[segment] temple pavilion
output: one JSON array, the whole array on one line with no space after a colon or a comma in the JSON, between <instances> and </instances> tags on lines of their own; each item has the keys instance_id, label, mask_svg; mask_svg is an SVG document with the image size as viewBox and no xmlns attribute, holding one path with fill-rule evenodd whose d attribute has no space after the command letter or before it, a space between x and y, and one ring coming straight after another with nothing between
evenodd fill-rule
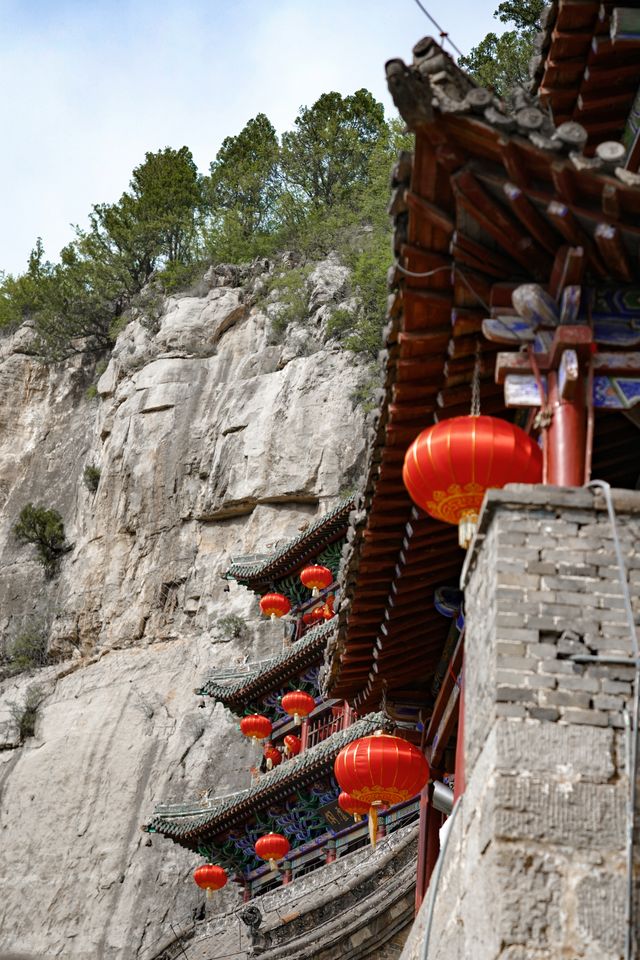
<instances>
[{"instance_id":1,"label":"temple pavilion","mask_svg":"<svg viewBox=\"0 0 640 960\"><path fill-rule=\"evenodd\" d=\"M231 671L208 674L194 694L221 703L241 721L258 717L269 722L269 735L262 740L262 762L247 772L248 786L231 796L177 804L159 804L145 830L162 834L225 870L230 878L242 886L245 901L314 870L367 843L367 824L358 822L338 805L339 788L332 769L338 753L345 745L389 726L389 719L380 710L357 714L344 700L322 696L319 679L328 641L336 627L333 605L340 593L336 579L345 545L349 517L355 505L351 497L311 524L303 533L268 556L235 559L226 574L264 600L275 596L287 601L282 652L237 674ZM379 817L376 834L380 838L417 819L418 800L389 809ZM276 870L261 860L255 849L260 838L273 833L286 838L291 848ZM283 697L301 692L310 698L308 712L299 719L284 712ZM301 570L317 567L327 571L327 582L315 595L300 580Z\"/></svg>"}]
</instances>

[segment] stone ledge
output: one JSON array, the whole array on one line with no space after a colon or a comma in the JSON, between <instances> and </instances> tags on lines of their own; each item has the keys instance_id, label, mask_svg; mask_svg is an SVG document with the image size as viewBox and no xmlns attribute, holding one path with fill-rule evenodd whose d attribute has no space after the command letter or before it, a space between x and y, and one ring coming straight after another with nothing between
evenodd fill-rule
<instances>
[{"instance_id":1,"label":"stone ledge","mask_svg":"<svg viewBox=\"0 0 640 960\"><path fill-rule=\"evenodd\" d=\"M510 484L501 489L490 489L486 493L481 510L476 534L467 552L460 578L460 588L464 589L493 518L499 509L528 511L544 509L550 512L571 510L600 512L606 512L606 502L600 490L592 491L584 487L562 487L546 485ZM621 489L611 489L612 501L616 514L640 515L640 491Z\"/></svg>"}]
</instances>

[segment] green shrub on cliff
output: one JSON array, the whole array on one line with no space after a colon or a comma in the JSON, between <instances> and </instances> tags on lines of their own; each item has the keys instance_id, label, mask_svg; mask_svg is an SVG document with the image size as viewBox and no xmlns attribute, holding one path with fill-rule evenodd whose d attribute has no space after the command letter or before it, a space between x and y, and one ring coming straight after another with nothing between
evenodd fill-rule
<instances>
[{"instance_id":1,"label":"green shrub on cliff","mask_svg":"<svg viewBox=\"0 0 640 960\"><path fill-rule=\"evenodd\" d=\"M2 673L6 675L13 675L48 665L50 661L47 646L47 632L41 625L31 625L9 643L5 652L1 669Z\"/></svg>"},{"instance_id":2,"label":"green shrub on cliff","mask_svg":"<svg viewBox=\"0 0 640 960\"><path fill-rule=\"evenodd\" d=\"M62 517L55 509L49 509L29 503L22 508L17 521L13 529L16 539L22 543L27 543L35 545L38 559L43 566L47 577L51 578L57 573L60 560L65 553L72 549L72 545L67 542L65 535Z\"/></svg>"}]
</instances>

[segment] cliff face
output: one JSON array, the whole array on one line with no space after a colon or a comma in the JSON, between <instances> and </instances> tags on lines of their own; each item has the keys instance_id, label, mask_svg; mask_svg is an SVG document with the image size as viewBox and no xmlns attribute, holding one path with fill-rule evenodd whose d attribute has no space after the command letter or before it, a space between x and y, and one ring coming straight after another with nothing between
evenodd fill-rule
<instances>
[{"instance_id":1,"label":"cliff face","mask_svg":"<svg viewBox=\"0 0 640 960\"><path fill-rule=\"evenodd\" d=\"M194 857L167 842L147 837L138 829L157 801L192 797L209 788L218 796L246 785L253 751L241 741L235 722L220 706L199 709L193 689L209 667L222 668L272 655L282 643L282 626L258 622L256 598L220 577L233 556L266 551L330 507L358 475L363 452L363 418L350 398L362 375L362 364L323 336L329 305L342 301L345 269L329 260L310 273L308 315L289 325L284 343L274 343L272 320L280 310L275 292L262 307L254 305L269 265L211 270L197 294L150 303L121 333L94 400L86 396L86 373L78 361L47 370L22 353L25 330L4 341L0 361L0 626L4 643L35 625L45 625L60 662L31 674L14 676L0 683L0 927L3 947L44 956L92 960L153 956L153 944L172 932L168 927L202 909L202 898L191 881ZM63 559L58 577L47 582L32 547L18 545L11 531L21 507L30 500L60 510L72 549ZM41 697L34 736L20 746L15 716L35 684ZM231 613L245 620L245 636L234 638L220 621ZM88 463L101 469L97 492L88 491L81 477ZM215 903L218 910L236 903L238 893L230 889Z\"/></svg>"}]
</instances>

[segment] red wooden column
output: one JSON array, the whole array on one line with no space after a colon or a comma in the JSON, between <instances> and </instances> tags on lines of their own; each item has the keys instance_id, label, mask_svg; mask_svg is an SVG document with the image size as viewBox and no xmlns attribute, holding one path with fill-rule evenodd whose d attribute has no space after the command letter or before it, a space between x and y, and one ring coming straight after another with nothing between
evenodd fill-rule
<instances>
[{"instance_id":1,"label":"red wooden column","mask_svg":"<svg viewBox=\"0 0 640 960\"><path fill-rule=\"evenodd\" d=\"M302 753L306 750L308 745L309 725L309 721L307 717L302 719L301 730L301 746L300 753Z\"/></svg>"},{"instance_id":2,"label":"red wooden column","mask_svg":"<svg viewBox=\"0 0 640 960\"><path fill-rule=\"evenodd\" d=\"M584 474L587 422L587 412L584 394L584 383L580 382L574 399L563 399L560 394L557 371L548 371L548 399L552 417L548 432L548 458L547 481L550 485L569 486L582 486L584 482Z\"/></svg>"},{"instance_id":3,"label":"red wooden column","mask_svg":"<svg viewBox=\"0 0 640 960\"><path fill-rule=\"evenodd\" d=\"M333 863L337 859L336 846L336 841L333 839L328 840L325 848L326 852L325 863L328 864Z\"/></svg>"},{"instance_id":4,"label":"red wooden column","mask_svg":"<svg viewBox=\"0 0 640 960\"><path fill-rule=\"evenodd\" d=\"M419 838L417 861L417 869L415 903L416 915L425 896L427 885L426 867L427 845L428 814L429 812L429 783L423 789L420 795Z\"/></svg>"}]
</instances>

